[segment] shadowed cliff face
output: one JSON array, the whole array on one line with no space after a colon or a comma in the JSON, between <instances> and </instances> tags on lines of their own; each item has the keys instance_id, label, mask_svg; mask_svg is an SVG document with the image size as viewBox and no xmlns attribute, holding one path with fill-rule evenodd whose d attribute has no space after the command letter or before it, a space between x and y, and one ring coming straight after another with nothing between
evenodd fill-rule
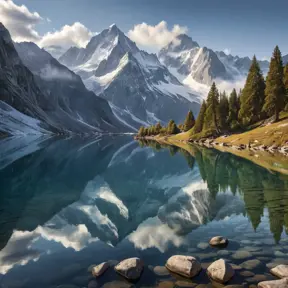
<instances>
[{"instance_id":1,"label":"shadowed cliff face","mask_svg":"<svg viewBox=\"0 0 288 288\"><path fill-rule=\"evenodd\" d=\"M91 133L104 132L125 132L131 129L126 127L115 118L107 101L98 97L93 93L87 90L79 77L67 68L55 60L50 54L43 50L33 43L27 43L15 44L17 49L21 56L21 60L15 48L7 29L0 22L0 92L1 96L0 101L0 113L1 117L0 130L12 134L31 134L55 132Z\"/></svg>"}]
</instances>

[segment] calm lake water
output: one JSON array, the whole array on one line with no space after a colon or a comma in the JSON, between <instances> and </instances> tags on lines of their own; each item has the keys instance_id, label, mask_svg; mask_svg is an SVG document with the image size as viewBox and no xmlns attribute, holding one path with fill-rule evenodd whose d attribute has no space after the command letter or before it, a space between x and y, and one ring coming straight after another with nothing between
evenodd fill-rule
<instances>
[{"instance_id":1,"label":"calm lake water","mask_svg":"<svg viewBox=\"0 0 288 288\"><path fill-rule=\"evenodd\" d=\"M204 268L217 259L224 258L233 263L237 273L231 282L253 284L265 279L275 279L269 273L269 268L281 263L288 264L288 176L269 171L246 160L226 153L194 147L191 154L175 147L144 146L126 136L85 139L78 138L64 139L51 139L23 138L1 140L0 146L0 287L50 288L97 287L131 287L128 283L111 269L96 281L88 271L89 266L109 260L122 260L129 257L140 257L146 264L141 278L133 287L196 287L190 283L205 284L211 283L203 271L189 283L182 278L174 275L157 275L153 270L155 266L163 266L169 257L176 254L193 255L200 260ZM230 239L229 246L221 250L210 248L207 244L211 236L222 235Z\"/></svg>"}]
</instances>

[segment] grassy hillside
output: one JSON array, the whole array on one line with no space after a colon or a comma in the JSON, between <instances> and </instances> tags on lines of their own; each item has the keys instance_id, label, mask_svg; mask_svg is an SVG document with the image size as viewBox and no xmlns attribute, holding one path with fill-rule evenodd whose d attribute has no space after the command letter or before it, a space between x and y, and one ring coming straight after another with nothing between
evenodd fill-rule
<instances>
[{"instance_id":1,"label":"grassy hillside","mask_svg":"<svg viewBox=\"0 0 288 288\"><path fill-rule=\"evenodd\" d=\"M288 113L283 113L279 122L267 125L263 127L259 126L255 128L255 124L251 130L241 133L233 134L227 137L219 136L215 141L222 143L229 143L235 145L254 143L256 147L257 144L270 146L274 145L281 146L288 145ZM193 135L191 129L189 131L170 136L168 138L175 141L187 141L190 139L197 140L206 136L200 133Z\"/></svg>"},{"instance_id":2,"label":"grassy hillside","mask_svg":"<svg viewBox=\"0 0 288 288\"><path fill-rule=\"evenodd\" d=\"M280 146L288 145L288 118L279 122L262 127L259 127L249 131L239 134L234 134L225 138L226 137L219 137L214 141L221 143L229 143L233 145L245 144L246 145L250 143L256 146L262 145L271 146L273 145Z\"/></svg>"}]
</instances>

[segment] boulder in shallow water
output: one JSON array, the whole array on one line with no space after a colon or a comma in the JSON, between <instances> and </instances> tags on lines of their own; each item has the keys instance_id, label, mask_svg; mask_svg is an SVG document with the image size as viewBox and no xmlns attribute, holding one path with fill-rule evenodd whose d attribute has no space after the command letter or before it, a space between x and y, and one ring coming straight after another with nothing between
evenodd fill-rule
<instances>
[{"instance_id":1,"label":"boulder in shallow water","mask_svg":"<svg viewBox=\"0 0 288 288\"><path fill-rule=\"evenodd\" d=\"M270 270L271 274L272 274L280 278L288 278L288 265L279 265L275 267Z\"/></svg>"},{"instance_id":2,"label":"boulder in shallow water","mask_svg":"<svg viewBox=\"0 0 288 288\"><path fill-rule=\"evenodd\" d=\"M241 267L247 270L252 270L260 266L261 264L262 266L262 262L257 259L252 259L254 260L248 260L240 264Z\"/></svg>"},{"instance_id":3,"label":"boulder in shallow water","mask_svg":"<svg viewBox=\"0 0 288 288\"><path fill-rule=\"evenodd\" d=\"M211 238L209 242L209 243L211 246L226 247L228 244L228 239L225 238L221 236L216 236L212 238Z\"/></svg>"},{"instance_id":4,"label":"boulder in shallow water","mask_svg":"<svg viewBox=\"0 0 288 288\"><path fill-rule=\"evenodd\" d=\"M209 277L213 280L217 282L224 283L228 282L234 275L234 270L230 264L228 263L223 259L219 259L211 264L207 269L207 273Z\"/></svg>"},{"instance_id":5,"label":"boulder in shallow water","mask_svg":"<svg viewBox=\"0 0 288 288\"><path fill-rule=\"evenodd\" d=\"M140 277L143 270L144 264L142 260L136 257L134 258L125 259L115 266L115 271L129 280L136 280Z\"/></svg>"},{"instance_id":6,"label":"boulder in shallow water","mask_svg":"<svg viewBox=\"0 0 288 288\"><path fill-rule=\"evenodd\" d=\"M109 267L110 266L108 262L104 262L100 264L93 267L92 266L92 271L91 271L93 276L96 277L98 277L102 275Z\"/></svg>"},{"instance_id":7,"label":"boulder in shallow water","mask_svg":"<svg viewBox=\"0 0 288 288\"><path fill-rule=\"evenodd\" d=\"M240 250L242 249L238 250L232 255L232 258L237 259L237 260L242 259L250 258L254 255L251 254L251 252L243 250L244 249Z\"/></svg>"},{"instance_id":8,"label":"boulder in shallow water","mask_svg":"<svg viewBox=\"0 0 288 288\"><path fill-rule=\"evenodd\" d=\"M288 286L288 278L282 278L284 279L277 280L265 281L261 282L258 284L258 288L287 288Z\"/></svg>"},{"instance_id":9,"label":"boulder in shallow water","mask_svg":"<svg viewBox=\"0 0 288 288\"><path fill-rule=\"evenodd\" d=\"M197 275L201 270L201 265L199 261L195 258L191 256L178 255L174 255L167 260L166 264L166 268L168 269L172 272L179 274L185 277L191 278Z\"/></svg>"},{"instance_id":10,"label":"boulder in shallow water","mask_svg":"<svg viewBox=\"0 0 288 288\"><path fill-rule=\"evenodd\" d=\"M166 267L162 266L156 266L154 267L153 268L153 272L158 276L166 276L170 275L170 274Z\"/></svg>"}]
</instances>

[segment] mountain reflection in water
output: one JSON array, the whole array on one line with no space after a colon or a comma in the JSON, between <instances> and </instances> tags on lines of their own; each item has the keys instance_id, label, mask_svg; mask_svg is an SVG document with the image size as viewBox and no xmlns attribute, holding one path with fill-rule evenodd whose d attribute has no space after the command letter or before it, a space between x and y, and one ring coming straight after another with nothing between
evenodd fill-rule
<instances>
[{"instance_id":1,"label":"mountain reflection in water","mask_svg":"<svg viewBox=\"0 0 288 288\"><path fill-rule=\"evenodd\" d=\"M215 258L215 253L197 248L198 242L206 242L212 236L221 234L232 240L231 249L238 249L242 241L258 241L261 249L269 249L276 244L286 240L286 232L288 228L288 177L258 166L247 160L219 151L191 146L189 151L170 146L164 147L154 143L153 147L140 145L127 136L107 137L91 139L72 138L68 139L5 139L0 142L0 179L1 183L0 204L0 277L3 287L57 287L63 283L85 288L91 279L87 270L90 265L113 259L118 260L134 256L141 257L147 265L163 265L169 256L178 253L195 255L202 259ZM153 285L159 281L146 272L146 277L138 284ZM111 280L109 275L101 282ZM288 259L285 253L282 258Z\"/></svg>"}]
</instances>

